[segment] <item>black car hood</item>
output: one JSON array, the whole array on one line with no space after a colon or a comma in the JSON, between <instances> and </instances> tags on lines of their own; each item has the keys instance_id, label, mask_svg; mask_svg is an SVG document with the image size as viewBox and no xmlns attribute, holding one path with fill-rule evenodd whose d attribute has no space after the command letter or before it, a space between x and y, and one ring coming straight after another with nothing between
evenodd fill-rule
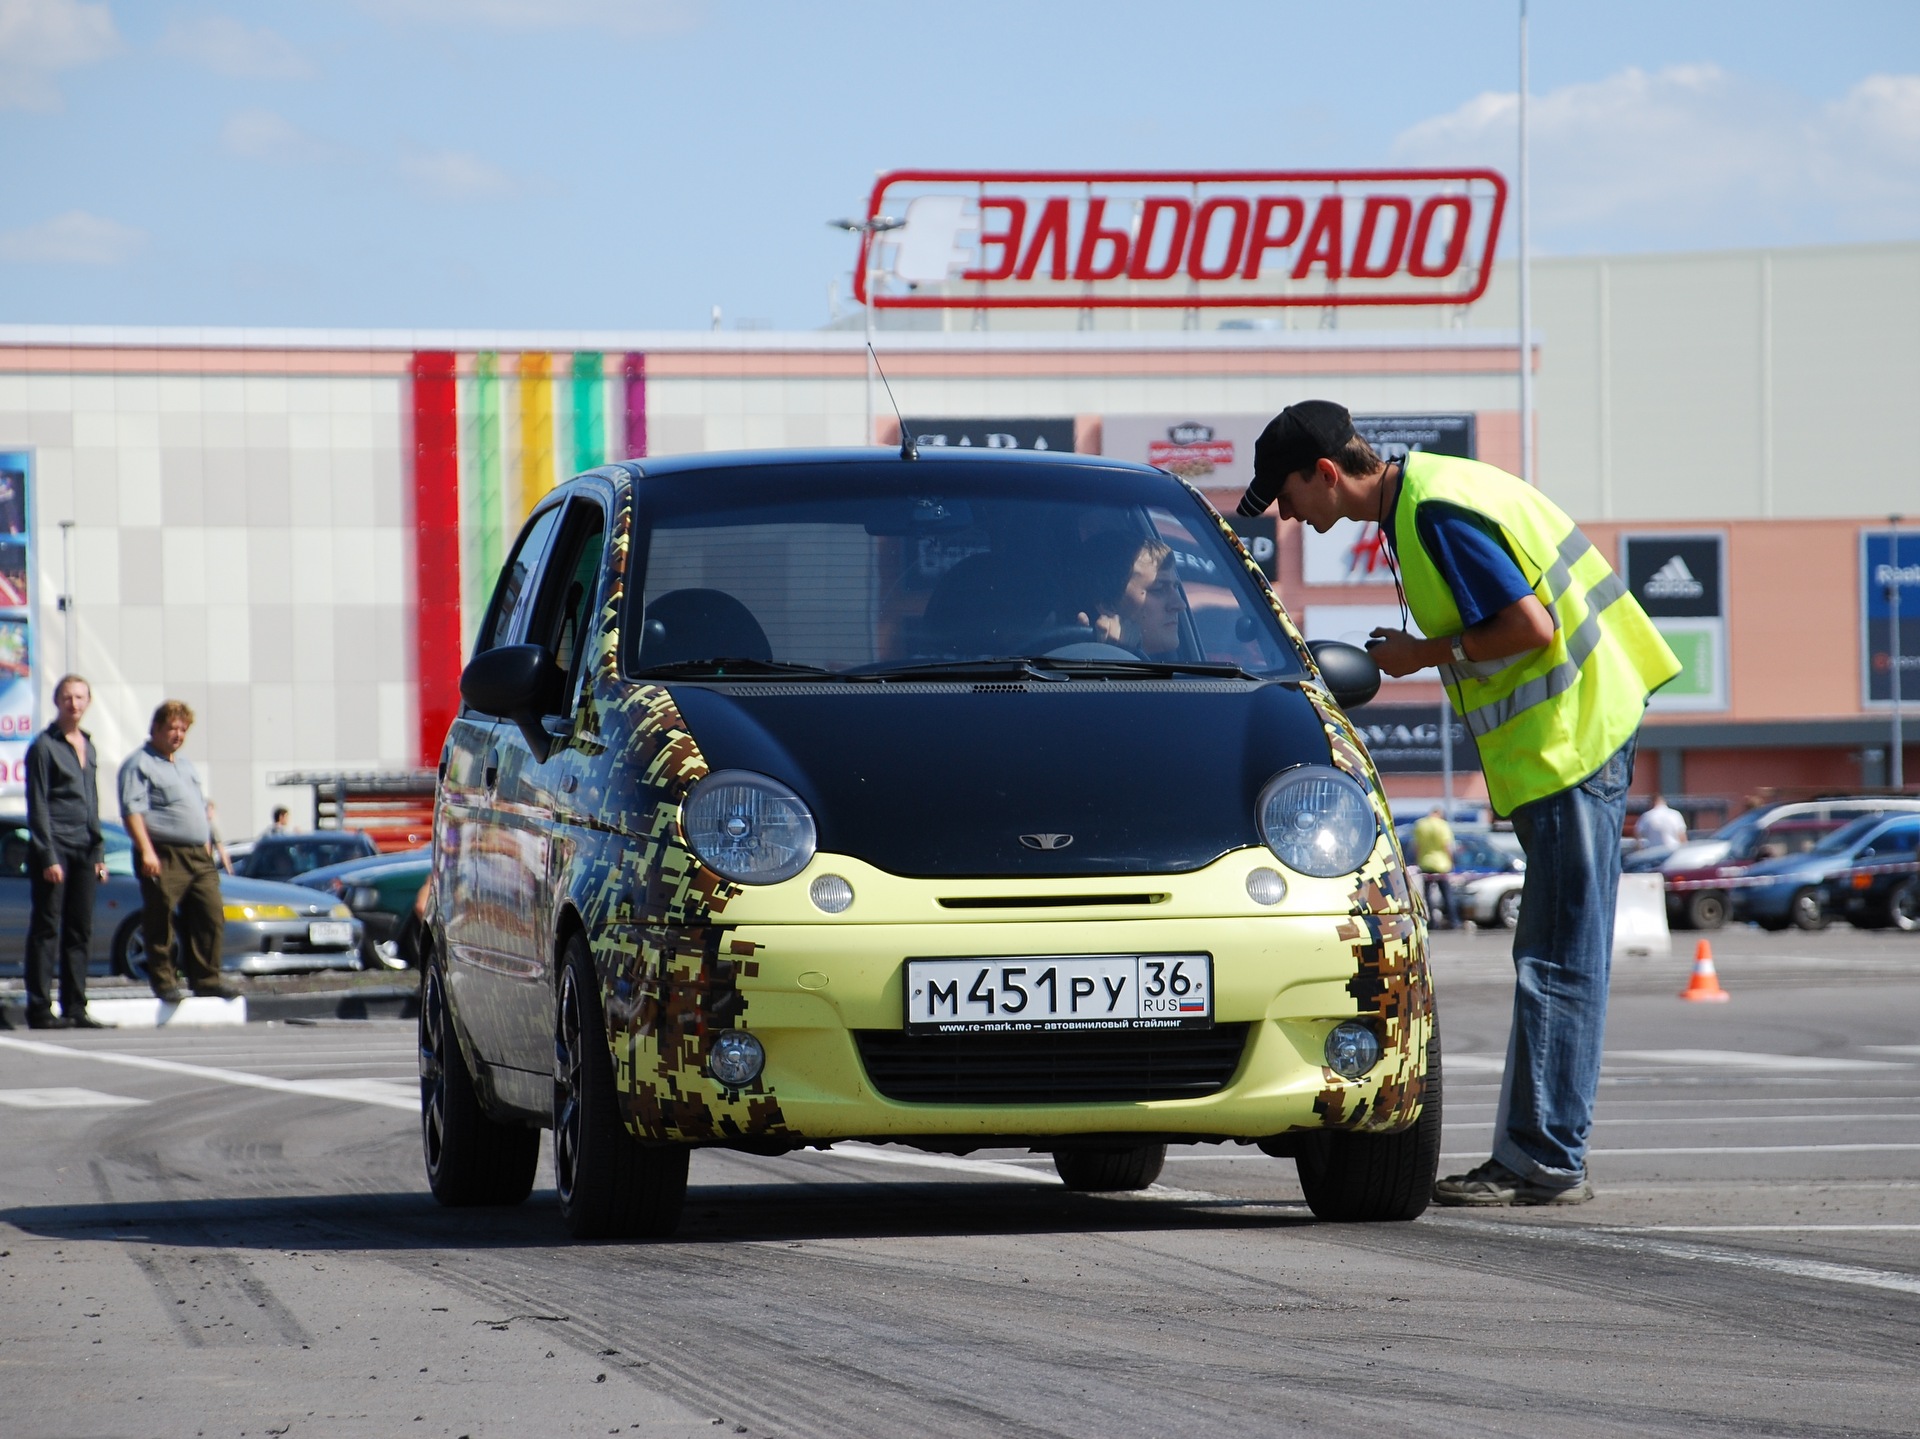
<instances>
[{"instance_id":1,"label":"black car hood","mask_svg":"<svg viewBox=\"0 0 1920 1439\"><path fill-rule=\"evenodd\" d=\"M1253 807L1260 788L1276 771L1301 763L1328 763L1329 747L1320 719L1295 683L1124 680L1108 682L883 685L824 682L671 686L672 694L711 768L759 771L792 785L816 815L820 850L854 856L890 873L916 877L1027 877L1181 872L1199 868L1235 848L1260 843ZM1072 836L1064 846L1043 850L1022 843L1022 836Z\"/></svg>"}]
</instances>

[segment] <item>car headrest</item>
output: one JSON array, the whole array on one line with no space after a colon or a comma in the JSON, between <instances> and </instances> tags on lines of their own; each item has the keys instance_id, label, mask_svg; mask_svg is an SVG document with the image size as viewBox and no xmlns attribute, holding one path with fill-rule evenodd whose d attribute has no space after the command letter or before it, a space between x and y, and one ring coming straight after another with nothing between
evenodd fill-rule
<instances>
[{"instance_id":1,"label":"car headrest","mask_svg":"<svg viewBox=\"0 0 1920 1439\"><path fill-rule=\"evenodd\" d=\"M643 621L643 637L638 663L640 668L699 659L740 658L767 661L772 659L771 645L763 628L744 603L724 591L702 588L688 588L664 593L647 607Z\"/></svg>"}]
</instances>

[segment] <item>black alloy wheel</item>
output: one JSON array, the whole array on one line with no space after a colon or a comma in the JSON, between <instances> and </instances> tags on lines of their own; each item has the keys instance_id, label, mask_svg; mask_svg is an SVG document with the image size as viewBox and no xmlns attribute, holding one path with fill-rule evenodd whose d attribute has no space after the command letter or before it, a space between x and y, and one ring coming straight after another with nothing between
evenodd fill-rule
<instances>
[{"instance_id":1,"label":"black alloy wheel","mask_svg":"<svg viewBox=\"0 0 1920 1439\"><path fill-rule=\"evenodd\" d=\"M1920 880L1910 879L1894 886L1888 897L1887 906L1888 923L1894 928L1904 932L1920 932Z\"/></svg>"},{"instance_id":2,"label":"black alloy wheel","mask_svg":"<svg viewBox=\"0 0 1920 1439\"><path fill-rule=\"evenodd\" d=\"M1427 1052L1428 1070L1420 1118L1403 1132L1379 1135L1331 1132L1310 1136L1300 1146L1295 1161L1303 1193L1315 1217L1327 1222L1410 1221L1427 1209L1439 1167L1442 1115L1442 1073L1440 1036L1437 1019Z\"/></svg>"},{"instance_id":3,"label":"black alloy wheel","mask_svg":"<svg viewBox=\"0 0 1920 1439\"><path fill-rule=\"evenodd\" d=\"M417 1030L418 1036L423 1152L430 1188L439 1202L450 1207L513 1205L523 1202L532 1189L539 1153L539 1129L492 1120L482 1108L456 1035L448 1003L444 971L436 958L430 956L423 978Z\"/></svg>"},{"instance_id":4,"label":"black alloy wheel","mask_svg":"<svg viewBox=\"0 0 1920 1439\"><path fill-rule=\"evenodd\" d=\"M1078 1192L1115 1192L1145 1190L1157 1179L1164 1165L1167 1146L1163 1144L1143 1144L1113 1149L1077 1149L1055 1150L1052 1157L1055 1168L1067 1189Z\"/></svg>"},{"instance_id":5,"label":"black alloy wheel","mask_svg":"<svg viewBox=\"0 0 1920 1439\"><path fill-rule=\"evenodd\" d=\"M1728 913L1727 897L1723 891L1703 890L1694 892L1687 900L1685 910L1689 927L1699 930L1711 931L1721 929L1726 921Z\"/></svg>"},{"instance_id":6,"label":"black alloy wheel","mask_svg":"<svg viewBox=\"0 0 1920 1439\"><path fill-rule=\"evenodd\" d=\"M565 948L556 1013L553 1145L555 1176L564 1223L576 1239L665 1238L677 1228L685 1200L690 1149L683 1145L645 1145L628 1133L618 1107L610 1045L599 1001L597 977L585 938L575 933Z\"/></svg>"},{"instance_id":7,"label":"black alloy wheel","mask_svg":"<svg viewBox=\"0 0 1920 1439\"><path fill-rule=\"evenodd\" d=\"M1828 926L1831 917L1822 904L1817 890L1811 887L1802 887L1794 892L1789 901L1788 914L1794 926L1802 931L1815 932L1823 930Z\"/></svg>"},{"instance_id":8,"label":"black alloy wheel","mask_svg":"<svg viewBox=\"0 0 1920 1439\"><path fill-rule=\"evenodd\" d=\"M112 971L116 974L142 983L150 982L142 914L136 913L127 918L117 929L110 946Z\"/></svg>"}]
</instances>

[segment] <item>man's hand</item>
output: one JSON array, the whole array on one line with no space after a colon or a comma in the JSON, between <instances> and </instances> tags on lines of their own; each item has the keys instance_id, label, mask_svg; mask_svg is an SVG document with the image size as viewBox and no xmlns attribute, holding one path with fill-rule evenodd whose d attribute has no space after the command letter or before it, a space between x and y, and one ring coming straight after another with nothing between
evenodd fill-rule
<instances>
[{"instance_id":1,"label":"man's hand","mask_svg":"<svg viewBox=\"0 0 1920 1439\"><path fill-rule=\"evenodd\" d=\"M66 878L64 868L59 862L47 866L43 871L43 877L46 882L57 885L63 883Z\"/></svg>"},{"instance_id":2,"label":"man's hand","mask_svg":"<svg viewBox=\"0 0 1920 1439\"><path fill-rule=\"evenodd\" d=\"M1395 678L1402 678L1429 666L1432 662L1421 653L1429 644L1403 630L1378 627L1373 630L1366 650L1386 675Z\"/></svg>"},{"instance_id":3,"label":"man's hand","mask_svg":"<svg viewBox=\"0 0 1920 1439\"><path fill-rule=\"evenodd\" d=\"M142 874L149 878L157 878L161 876L163 867L157 852L151 848L147 848L140 855L140 869Z\"/></svg>"},{"instance_id":4,"label":"man's hand","mask_svg":"<svg viewBox=\"0 0 1920 1439\"><path fill-rule=\"evenodd\" d=\"M107 865L103 861L95 863L94 868L97 881L101 883L105 883L109 876Z\"/></svg>"}]
</instances>

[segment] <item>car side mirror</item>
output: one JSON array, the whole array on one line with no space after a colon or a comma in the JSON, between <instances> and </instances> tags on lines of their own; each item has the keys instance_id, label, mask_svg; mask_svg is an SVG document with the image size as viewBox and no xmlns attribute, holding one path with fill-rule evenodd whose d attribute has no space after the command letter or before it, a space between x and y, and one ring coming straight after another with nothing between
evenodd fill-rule
<instances>
[{"instance_id":1,"label":"car side mirror","mask_svg":"<svg viewBox=\"0 0 1920 1439\"><path fill-rule=\"evenodd\" d=\"M1335 700L1345 709L1350 710L1363 706L1376 696L1382 681L1382 674L1376 662L1364 649L1338 641L1318 640L1308 642L1308 648Z\"/></svg>"},{"instance_id":2,"label":"car side mirror","mask_svg":"<svg viewBox=\"0 0 1920 1439\"><path fill-rule=\"evenodd\" d=\"M558 708L564 677L543 645L524 644L492 648L475 657L461 674L460 689L462 697L474 710L514 721L537 760L546 761L554 741L541 722L545 716Z\"/></svg>"}]
</instances>

